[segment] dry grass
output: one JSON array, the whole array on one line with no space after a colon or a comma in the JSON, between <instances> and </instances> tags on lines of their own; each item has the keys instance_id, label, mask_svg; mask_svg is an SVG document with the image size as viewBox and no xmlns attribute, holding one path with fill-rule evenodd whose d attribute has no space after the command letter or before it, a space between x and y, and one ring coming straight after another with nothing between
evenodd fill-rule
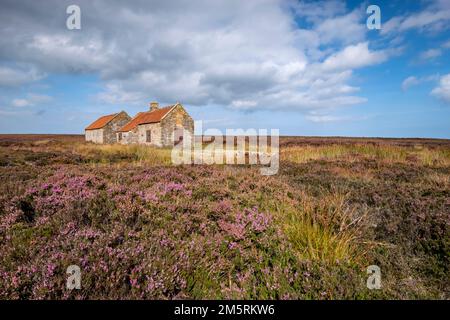
<instances>
[{"instance_id":1,"label":"dry grass","mask_svg":"<svg viewBox=\"0 0 450 320\"><path fill-rule=\"evenodd\" d=\"M73 149L75 153L93 160L92 162L99 163L97 162L108 164L112 162L125 162L140 165L169 165L171 162L171 149L153 147L140 145L121 145L117 144L111 145L102 145L86 144L82 144L76 144Z\"/></svg>"},{"instance_id":2,"label":"dry grass","mask_svg":"<svg viewBox=\"0 0 450 320\"><path fill-rule=\"evenodd\" d=\"M425 184L431 184L432 186L444 188L448 190L450 190L450 176L433 172L427 175L426 175L422 182Z\"/></svg>"},{"instance_id":3,"label":"dry grass","mask_svg":"<svg viewBox=\"0 0 450 320\"><path fill-rule=\"evenodd\" d=\"M351 179L355 181L360 181L369 182L374 180L375 178L375 174L374 170L370 169L362 170L356 170L353 168L342 167L338 166L330 167L330 171L338 177L342 177L347 179Z\"/></svg>"},{"instance_id":4,"label":"dry grass","mask_svg":"<svg viewBox=\"0 0 450 320\"><path fill-rule=\"evenodd\" d=\"M421 164L431 166L445 166L450 165L450 150L447 148L435 148L431 149L423 146L417 147L407 147L394 145L356 144L351 145L335 144L330 145L318 146L298 146L283 148L281 152L281 159L287 161L298 163L305 163L312 160L329 160L344 159L347 161L355 161L362 157L373 159L379 161L392 163L396 162L419 161Z\"/></svg>"},{"instance_id":5,"label":"dry grass","mask_svg":"<svg viewBox=\"0 0 450 320\"><path fill-rule=\"evenodd\" d=\"M416 151L416 152L422 164L429 166L446 166L450 165L450 149L446 148L441 148L433 149L423 148L423 147Z\"/></svg>"},{"instance_id":6,"label":"dry grass","mask_svg":"<svg viewBox=\"0 0 450 320\"><path fill-rule=\"evenodd\" d=\"M278 220L281 224L284 231L300 258L304 260L310 260L333 264L339 262L359 263L364 256L363 247L359 240L362 232L362 226L367 225L366 221L367 211L362 209L358 210L354 207L350 207L347 203L347 196L337 191L325 193L319 198L309 196L303 193L301 197L301 205L298 209L286 206L278 207L276 211Z\"/></svg>"}]
</instances>

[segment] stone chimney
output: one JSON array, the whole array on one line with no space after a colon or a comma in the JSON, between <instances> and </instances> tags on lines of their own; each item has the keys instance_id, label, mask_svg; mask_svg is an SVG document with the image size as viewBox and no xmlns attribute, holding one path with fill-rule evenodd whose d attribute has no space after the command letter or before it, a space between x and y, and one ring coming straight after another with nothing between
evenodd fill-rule
<instances>
[{"instance_id":1,"label":"stone chimney","mask_svg":"<svg viewBox=\"0 0 450 320\"><path fill-rule=\"evenodd\" d=\"M153 111L158 109L159 107L159 103L154 101L152 102L150 102L150 111Z\"/></svg>"}]
</instances>

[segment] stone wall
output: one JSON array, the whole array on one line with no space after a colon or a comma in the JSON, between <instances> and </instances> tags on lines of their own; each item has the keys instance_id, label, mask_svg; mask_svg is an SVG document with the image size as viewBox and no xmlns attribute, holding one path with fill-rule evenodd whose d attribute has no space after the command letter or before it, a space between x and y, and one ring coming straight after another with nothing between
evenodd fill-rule
<instances>
[{"instance_id":1,"label":"stone wall","mask_svg":"<svg viewBox=\"0 0 450 320\"><path fill-rule=\"evenodd\" d=\"M129 138L130 140L129 133L130 132L118 132L117 131L116 136L118 143L123 144L129 144Z\"/></svg>"},{"instance_id":2,"label":"stone wall","mask_svg":"<svg viewBox=\"0 0 450 320\"><path fill-rule=\"evenodd\" d=\"M102 129L104 129L103 134L103 143L107 143L110 144L118 142L117 137L117 130L118 130L131 120L131 117L126 113L122 111L112 120Z\"/></svg>"},{"instance_id":3,"label":"stone wall","mask_svg":"<svg viewBox=\"0 0 450 320\"><path fill-rule=\"evenodd\" d=\"M138 143L138 132L137 128L136 128L131 131L126 132L122 132L122 139L120 140L117 138L120 144L134 144ZM119 133L116 133L116 135L118 138Z\"/></svg>"},{"instance_id":4,"label":"stone wall","mask_svg":"<svg viewBox=\"0 0 450 320\"><path fill-rule=\"evenodd\" d=\"M103 129L97 129L95 130L85 130L85 140L88 141L101 144L103 143L103 139L104 135Z\"/></svg>"},{"instance_id":5,"label":"stone wall","mask_svg":"<svg viewBox=\"0 0 450 320\"><path fill-rule=\"evenodd\" d=\"M139 125L138 128L138 143L148 145L152 145L160 147L162 146L161 135L161 123L150 123L152 124L147 124ZM147 137L146 133L149 129L151 132L151 141L149 142L146 141L146 137Z\"/></svg>"},{"instance_id":6,"label":"stone wall","mask_svg":"<svg viewBox=\"0 0 450 320\"><path fill-rule=\"evenodd\" d=\"M173 146L174 142L175 130L178 128L182 128L185 130L184 135L187 132L193 136L194 130L194 121L184 109L181 105L177 105L177 107L164 118L161 122L161 144L164 146Z\"/></svg>"},{"instance_id":7,"label":"stone wall","mask_svg":"<svg viewBox=\"0 0 450 320\"><path fill-rule=\"evenodd\" d=\"M93 136L92 131L90 130L85 130L85 141L92 142Z\"/></svg>"}]
</instances>

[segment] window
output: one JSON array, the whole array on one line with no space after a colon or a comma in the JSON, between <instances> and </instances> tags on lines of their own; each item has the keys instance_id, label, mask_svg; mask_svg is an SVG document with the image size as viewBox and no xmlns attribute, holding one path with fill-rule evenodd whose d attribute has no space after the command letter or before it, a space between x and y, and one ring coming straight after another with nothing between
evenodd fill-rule
<instances>
[{"instance_id":1,"label":"window","mask_svg":"<svg viewBox=\"0 0 450 320\"><path fill-rule=\"evenodd\" d=\"M146 133L146 142L151 142L151 130L147 130Z\"/></svg>"},{"instance_id":2,"label":"window","mask_svg":"<svg viewBox=\"0 0 450 320\"><path fill-rule=\"evenodd\" d=\"M175 145L179 143L183 140L183 132L184 132L183 128L177 127L174 131L174 143Z\"/></svg>"},{"instance_id":3,"label":"window","mask_svg":"<svg viewBox=\"0 0 450 320\"><path fill-rule=\"evenodd\" d=\"M118 140L121 141L122 139L122 133L118 133Z\"/></svg>"}]
</instances>

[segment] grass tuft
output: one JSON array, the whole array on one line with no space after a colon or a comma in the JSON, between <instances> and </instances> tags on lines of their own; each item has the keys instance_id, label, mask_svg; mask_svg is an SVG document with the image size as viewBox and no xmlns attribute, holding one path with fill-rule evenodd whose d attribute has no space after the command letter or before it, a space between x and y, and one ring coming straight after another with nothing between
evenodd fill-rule
<instances>
[{"instance_id":1,"label":"grass tuft","mask_svg":"<svg viewBox=\"0 0 450 320\"><path fill-rule=\"evenodd\" d=\"M299 209L285 207L278 212L278 216L282 225L284 231L300 258L304 260L310 260L333 264L338 262L357 263L361 261L362 257L362 247L359 239L366 216L366 212L349 207L346 202L346 195L336 192L325 194L319 199L303 195Z\"/></svg>"}]
</instances>

